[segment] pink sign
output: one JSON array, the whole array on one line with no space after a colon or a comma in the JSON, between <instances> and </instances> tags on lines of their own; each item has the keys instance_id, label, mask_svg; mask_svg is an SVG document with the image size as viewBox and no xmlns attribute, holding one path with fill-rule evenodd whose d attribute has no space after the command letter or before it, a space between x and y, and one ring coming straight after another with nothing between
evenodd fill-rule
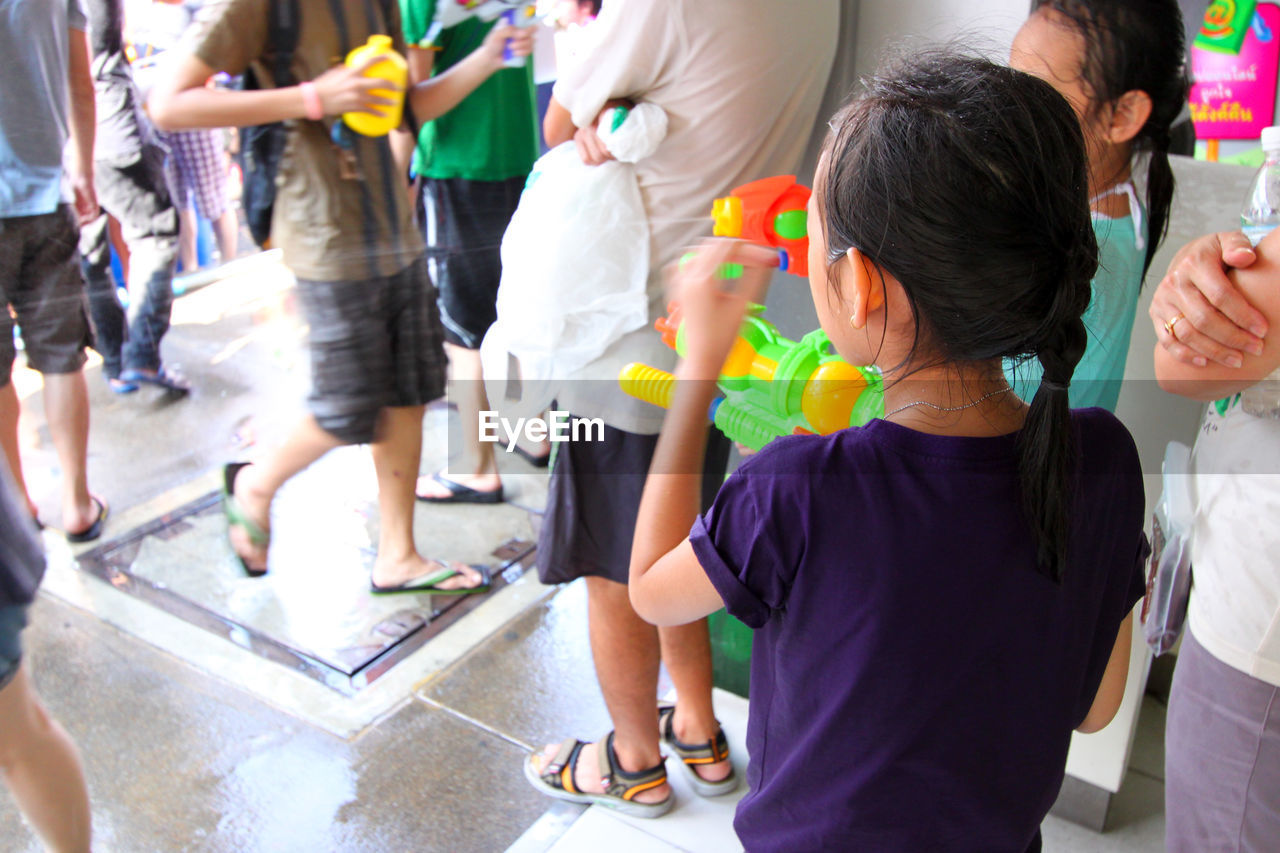
<instances>
[{"instance_id":1,"label":"pink sign","mask_svg":"<svg viewBox=\"0 0 1280 853\"><path fill-rule=\"evenodd\" d=\"M1280 61L1280 7L1267 3L1259 3L1253 22L1238 55L1220 53L1192 47L1192 86L1190 96L1190 112L1199 139L1258 139L1263 129L1274 124L1277 72Z\"/></svg>"}]
</instances>

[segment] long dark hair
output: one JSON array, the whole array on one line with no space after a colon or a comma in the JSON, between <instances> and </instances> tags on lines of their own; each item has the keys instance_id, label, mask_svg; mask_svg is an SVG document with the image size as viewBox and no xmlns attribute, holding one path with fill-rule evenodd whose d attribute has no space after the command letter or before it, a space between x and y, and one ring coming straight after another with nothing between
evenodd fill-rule
<instances>
[{"instance_id":1,"label":"long dark hair","mask_svg":"<svg viewBox=\"0 0 1280 853\"><path fill-rule=\"evenodd\" d=\"M1134 151L1149 153L1146 201L1149 223L1144 275L1166 234L1175 181L1169 162L1170 130L1186 103L1189 88L1183 21L1177 0L1031 0L1031 14L1047 8L1058 12L1078 30L1086 44L1082 76L1091 91L1092 111L1096 112L1129 91L1141 90L1150 96L1153 108L1148 119L1133 140Z\"/></svg>"},{"instance_id":2,"label":"long dark hair","mask_svg":"<svg viewBox=\"0 0 1280 853\"><path fill-rule=\"evenodd\" d=\"M1060 579L1065 567L1075 439L1070 424L1067 387L1088 342L1081 316L1088 305L1098 252L1090 218L1082 130L1070 105L1048 83L1008 68L948 51L926 51L895 62L866 83L865 93L838 113L828 140L819 204L832 265L854 246L901 283L917 322L910 363L920 355L943 362L982 362L1008 357L1039 357L1045 377L1032 401L1018 442L1022 500L1037 541L1039 563L1053 579Z\"/></svg>"}]
</instances>

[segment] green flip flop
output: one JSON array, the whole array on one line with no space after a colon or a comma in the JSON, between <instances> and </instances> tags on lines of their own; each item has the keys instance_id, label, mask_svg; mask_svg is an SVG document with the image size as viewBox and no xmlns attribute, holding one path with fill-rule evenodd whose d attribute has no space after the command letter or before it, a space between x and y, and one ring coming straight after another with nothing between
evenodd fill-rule
<instances>
[{"instance_id":1,"label":"green flip flop","mask_svg":"<svg viewBox=\"0 0 1280 853\"><path fill-rule=\"evenodd\" d=\"M252 463L236 462L223 465L223 493L222 508L228 524L228 533L238 527L245 531L251 544L258 547L270 545L270 534L247 515L234 496L234 483L239 472ZM261 577L267 573L267 569L256 569L249 566L244 558L235 554L244 572L248 577Z\"/></svg>"},{"instance_id":2,"label":"green flip flop","mask_svg":"<svg viewBox=\"0 0 1280 853\"><path fill-rule=\"evenodd\" d=\"M371 593L377 595L404 594L420 594L457 596L483 593L490 591L492 580L488 567L481 565L470 566L481 574L481 583L475 587L441 588L438 585L456 576L461 575L461 571L446 564L441 570L411 579L401 584L390 586L379 586L371 581L370 586Z\"/></svg>"}]
</instances>

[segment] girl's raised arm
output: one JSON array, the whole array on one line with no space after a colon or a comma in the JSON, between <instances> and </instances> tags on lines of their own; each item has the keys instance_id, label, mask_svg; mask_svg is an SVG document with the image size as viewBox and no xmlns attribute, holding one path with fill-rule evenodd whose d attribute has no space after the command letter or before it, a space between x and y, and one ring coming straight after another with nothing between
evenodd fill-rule
<instances>
[{"instance_id":1,"label":"girl's raised arm","mask_svg":"<svg viewBox=\"0 0 1280 853\"><path fill-rule=\"evenodd\" d=\"M688 352L677 370L676 391L661 432L640 505L632 551L629 588L632 605L643 619L657 625L684 625L721 608L721 598L703 570L686 537L698 513L708 425L706 412L717 392L715 384L750 302L762 297L771 267L779 266L776 250L730 241L709 241L675 276L675 297L682 307ZM743 265L743 277L728 281L720 277L726 263Z\"/></svg>"}]
</instances>

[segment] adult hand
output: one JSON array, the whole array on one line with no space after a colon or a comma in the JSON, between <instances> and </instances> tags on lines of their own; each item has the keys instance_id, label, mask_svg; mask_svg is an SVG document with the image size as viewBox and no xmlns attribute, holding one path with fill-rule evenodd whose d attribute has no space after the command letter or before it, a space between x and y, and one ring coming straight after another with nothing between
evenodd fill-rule
<instances>
[{"instance_id":1,"label":"adult hand","mask_svg":"<svg viewBox=\"0 0 1280 853\"><path fill-rule=\"evenodd\" d=\"M1266 320L1240 293L1225 274L1227 269L1249 267L1257 257L1248 240L1241 232L1223 232L1202 237L1188 244L1178 252L1153 296L1149 312L1158 340L1171 356L1184 363L1205 367L1210 360L1233 369L1242 366L1242 353L1262 354L1262 339L1268 332Z\"/></svg>"},{"instance_id":2,"label":"adult hand","mask_svg":"<svg viewBox=\"0 0 1280 853\"><path fill-rule=\"evenodd\" d=\"M739 241L722 239L705 241L688 261L680 265L673 277L673 299L679 304L684 326L686 349L682 372L685 378L715 380L736 339L749 304L762 299L772 270L779 265L777 250ZM741 278L727 279L720 275L726 264L742 265Z\"/></svg>"},{"instance_id":3,"label":"adult hand","mask_svg":"<svg viewBox=\"0 0 1280 853\"><path fill-rule=\"evenodd\" d=\"M355 66L338 65L328 70L312 81L321 100L325 116L338 115L349 112L360 112L381 115L380 106L393 106L396 101L381 95L375 95L373 90L403 91L402 87L382 78L364 76L365 72L383 59L381 55L369 57Z\"/></svg>"},{"instance_id":4,"label":"adult hand","mask_svg":"<svg viewBox=\"0 0 1280 853\"><path fill-rule=\"evenodd\" d=\"M599 136L594 126L588 126L577 130L574 135L574 143L580 158L585 165L596 166L615 159L613 155Z\"/></svg>"},{"instance_id":5,"label":"adult hand","mask_svg":"<svg viewBox=\"0 0 1280 853\"><path fill-rule=\"evenodd\" d=\"M506 67L507 55L506 51L510 50L510 55L515 58L529 57L533 49L533 27L517 27L500 24L493 27L485 38L480 49L488 58L495 72Z\"/></svg>"},{"instance_id":6,"label":"adult hand","mask_svg":"<svg viewBox=\"0 0 1280 853\"><path fill-rule=\"evenodd\" d=\"M91 171L80 169L70 169L69 178L74 197L74 205L77 217L78 225L83 227L96 219L100 212L93 183L93 176Z\"/></svg>"}]
</instances>

